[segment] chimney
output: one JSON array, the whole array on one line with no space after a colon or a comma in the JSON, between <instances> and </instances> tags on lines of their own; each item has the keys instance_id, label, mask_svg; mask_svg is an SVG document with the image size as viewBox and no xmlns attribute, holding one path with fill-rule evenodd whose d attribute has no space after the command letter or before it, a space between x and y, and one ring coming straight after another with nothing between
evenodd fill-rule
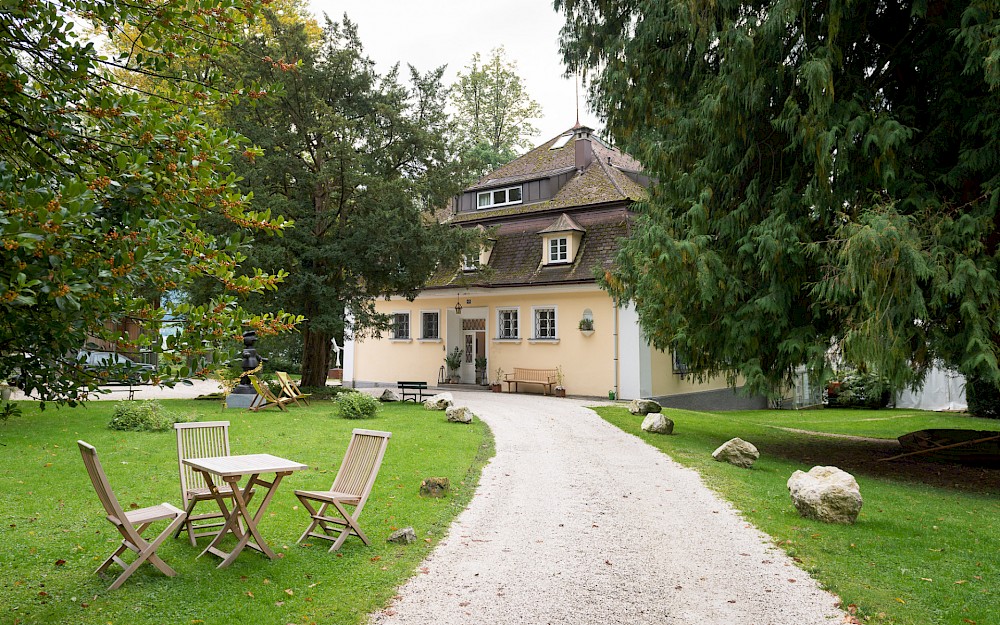
<instances>
[{"instance_id":1,"label":"chimney","mask_svg":"<svg viewBox=\"0 0 1000 625\"><path fill-rule=\"evenodd\" d=\"M578 125L573 128L574 133L575 157L575 165L578 170L582 171L590 165L594 157L591 136L593 129L582 125Z\"/></svg>"}]
</instances>

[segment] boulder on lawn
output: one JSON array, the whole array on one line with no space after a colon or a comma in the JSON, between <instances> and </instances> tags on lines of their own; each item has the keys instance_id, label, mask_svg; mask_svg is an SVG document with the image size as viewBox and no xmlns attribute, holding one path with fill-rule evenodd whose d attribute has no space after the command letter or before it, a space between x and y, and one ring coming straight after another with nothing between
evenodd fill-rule
<instances>
[{"instance_id":1,"label":"boulder on lawn","mask_svg":"<svg viewBox=\"0 0 1000 625\"><path fill-rule=\"evenodd\" d=\"M387 542L403 544L407 544L415 542L417 539L414 529L411 527L406 527L395 531L387 538Z\"/></svg>"},{"instance_id":2,"label":"boulder on lawn","mask_svg":"<svg viewBox=\"0 0 1000 625\"><path fill-rule=\"evenodd\" d=\"M446 413L447 421L467 424L473 421L474 414L468 407L462 406L451 406L446 409Z\"/></svg>"},{"instance_id":3,"label":"boulder on lawn","mask_svg":"<svg viewBox=\"0 0 1000 625\"><path fill-rule=\"evenodd\" d=\"M809 518L831 523L852 524L856 521L863 503L858 484L852 475L833 466L815 466L807 473L796 470L789 479L787 483L794 506L802 517Z\"/></svg>"},{"instance_id":4,"label":"boulder on lawn","mask_svg":"<svg viewBox=\"0 0 1000 625\"><path fill-rule=\"evenodd\" d=\"M445 410L454 404L453 396L449 391L432 396L424 401L424 407L428 410Z\"/></svg>"},{"instance_id":5,"label":"boulder on lawn","mask_svg":"<svg viewBox=\"0 0 1000 625\"><path fill-rule=\"evenodd\" d=\"M419 493L422 496L438 498L443 497L447 494L450 489L450 480L445 477L429 477L422 481L420 486Z\"/></svg>"},{"instance_id":6,"label":"boulder on lawn","mask_svg":"<svg viewBox=\"0 0 1000 625\"><path fill-rule=\"evenodd\" d=\"M674 426L674 422L670 419L659 413L651 413L646 416L641 425L641 429L648 432L660 434L672 434Z\"/></svg>"},{"instance_id":7,"label":"boulder on lawn","mask_svg":"<svg viewBox=\"0 0 1000 625\"><path fill-rule=\"evenodd\" d=\"M391 389L386 388L383 392L379 398L380 401L385 402L396 402L400 401L400 397Z\"/></svg>"},{"instance_id":8,"label":"boulder on lawn","mask_svg":"<svg viewBox=\"0 0 1000 625\"><path fill-rule=\"evenodd\" d=\"M648 399L635 399L627 406L630 413L634 415L646 415L652 413L660 413L662 409L661 405L656 401Z\"/></svg>"},{"instance_id":9,"label":"boulder on lawn","mask_svg":"<svg viewBox=\"0 0 1000 625\"><path fill-rule=\"evenodd\" d=\"M736 437L731 439L717 448L711 455L718 461L725 462L743 468L751 468L755 462L759 457L759 453L757 449L753 444Z\"/></svg>"}]
</instances>

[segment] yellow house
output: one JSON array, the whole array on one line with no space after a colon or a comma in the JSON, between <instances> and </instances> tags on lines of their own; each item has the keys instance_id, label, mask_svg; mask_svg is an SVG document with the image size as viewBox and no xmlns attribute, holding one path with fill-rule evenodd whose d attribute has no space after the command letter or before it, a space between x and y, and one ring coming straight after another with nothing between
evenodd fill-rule
<instances>
[{"instance_id":1,"label":"yellow house","mask_svg":"<svg viewBox=\"0 0 1000 625\"><path fill-rule=\"evenodd\" d=\"M496 233L478 258L467 258L463 267L439 271L414 301L398 298L377 303L377 311L394 316L394 327L389 336L348 342L344 349L344 382L355 386L394 385L397 380L425 381L434 387L450 377L443 359L457 348L461 361L457 374L461 384L479 384L496 380L516 367L560 370L560 382L569 395L606 396L611 392L623 399L654 397L666 405L721 408L760 407L759 401L738 397L722 379L697 384L670 355L651 348L643 338L634 308L618 306L596 283L595 274L611 267L620 239L629 236L632 202L644 198L649 181L637 160L603 143L587 128L578 125L489 174L454 198L448 220L458 227L484 227ZM476 370L476 359L486 358L485 377ZM542 386L519 386L522 390L542 392Z\"/></svg>"}]
</instances>

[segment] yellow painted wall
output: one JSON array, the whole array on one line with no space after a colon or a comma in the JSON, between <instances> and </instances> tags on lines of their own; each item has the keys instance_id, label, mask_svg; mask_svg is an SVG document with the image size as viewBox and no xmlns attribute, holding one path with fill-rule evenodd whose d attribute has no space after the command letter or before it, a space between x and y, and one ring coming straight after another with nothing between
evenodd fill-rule
<instances>
[{"instance_id":1,"label":"yellow painted wall","mask_svg":"<svg viewBox=\"0 0 1000 625\"><path fill-rule=\"evenodd\" d=\"M652 395L657 397L724 389L729 388L724 376L719 376L702 383L696 382L692 376L685 375L683 380L680 375L674 373L671 355L651 348Z\"/></svg>"},{"instance_id":2,"label":"yellow painted wall","mask_svg":"<svg viewBox=\"0 0 1000 625\"><path fill-rule=\"evenodd\" d=\"M463 316L476 313L475 309L486 308L488 376L493 379L499 366L508 374L516 367L541 368L562 367L567 394L604 395L614 387L613 303L605 293L594 287L586 292L548 292L525 288L504 294L482 293L462 294ZM387 338L359 341L355 348L354 380L394 385L397 380L423 380L435 385L446 352L459 343L460 332L456 333L460 319L454 312L455 295L437 296L430 292L411 302L396 300L376 303L378 311L388 313L409 311L411 316L411 341L394 341ZM529 339L533 333L533 307L556 307L557 341ZM518 307L520 341L497 340L497 308ZM420 341L420 311L441 310L441 341ZM576 326L587 308L592 311L595 332L587 338ZM526 390L541 390L539 386L525 386Z\"/></svg>"}]
</instances>

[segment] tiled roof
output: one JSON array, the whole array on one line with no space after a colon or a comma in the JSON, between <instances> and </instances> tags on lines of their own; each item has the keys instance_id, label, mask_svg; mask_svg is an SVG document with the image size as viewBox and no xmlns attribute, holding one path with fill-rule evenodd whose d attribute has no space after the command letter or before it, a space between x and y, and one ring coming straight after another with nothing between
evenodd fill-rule
<instances>
[{"instance_id":1,"label":"tiled roof","mask_svg":"<svg viewBox=\"0 0 1000 625\"><path fill-rule=\"evenodd\" d=\"M628 235L628 212L623 208L603 210L593 210L575 213L574 218L585 232L573 264L542 266L543 253L542 238L539 232L558 221L561 217L547 216L535 216L501 224L498 228L487 271L482 273L457 270L441 270L426 284L428 289L440 288L478 286L494 287L593 282L595 269L608 269L619 246L618 241Z\"/></svg>"},{"instance_id":2,"label":"tiled roof","mask_svg":"<svg viewBox=\"0 0 1000 625\"><path fill-rule=\"evenodd\" d=\"M539 231L539 234L546 233L552 233L572 231L576 231L585 232L585 229L575 222L570 216L563 212L558 219L549 226Z\"/></svg>"}]
</instances>

